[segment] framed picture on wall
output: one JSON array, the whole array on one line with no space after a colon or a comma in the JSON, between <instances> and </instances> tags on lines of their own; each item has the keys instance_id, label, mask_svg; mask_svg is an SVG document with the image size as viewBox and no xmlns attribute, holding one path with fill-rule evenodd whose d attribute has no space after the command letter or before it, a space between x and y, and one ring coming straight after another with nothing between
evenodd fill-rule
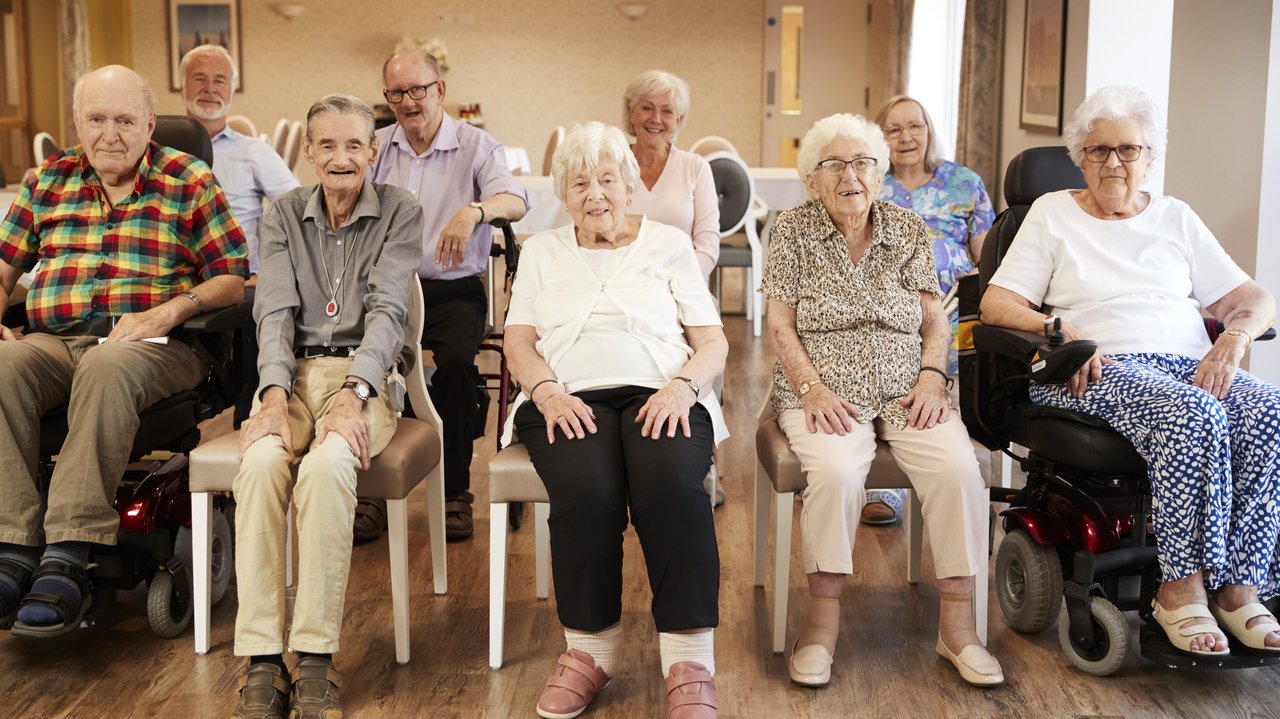
<instances>
[{"instance_id":1,"label":"framed picture on wall","mask_svg":"<svg viewBox=\"0 0 1280 719\"><path fill-rule=\"evenodd\" d=\"M168 0L168 18L171 90L179 90L181 81L179 67L182 57L193 48L203 44L215 44L226 48L235 59L238 66L243 67L240 44L240 20L238 8L239 0ZM236 91L243 90L244 78L242 71Z\"/></svg>"},{"instance_id":2,"label":"framed picture on wall","mask_svg":"<svg viewBox=\"0 0 1280 719\"><path fill-rule=\"evenodd\" d=\"M1046 130L1059 135L1062 129L1062 97L1065 49L1066 0L1027 0L1024 44L1020 123L1021 128Z\"/></svg>"}]
</instances>

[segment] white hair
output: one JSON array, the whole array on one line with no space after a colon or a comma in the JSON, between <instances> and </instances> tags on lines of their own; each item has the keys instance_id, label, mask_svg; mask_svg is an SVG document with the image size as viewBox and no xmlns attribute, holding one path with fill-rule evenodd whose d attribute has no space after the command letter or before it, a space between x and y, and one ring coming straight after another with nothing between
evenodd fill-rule
<instances>
[{"instance_id":1,"label":"white hair","mask_svg":"<svg viewBox=\"0 0 1280 719\"><path fill-rule=\"evenodd\" d=\"M679 123L670 136L673 143L687 120L690 104L690 92L688 84L676 75L662 70L651 70L643 73L628 84L624 92L624 111L622 117L622 128L634 136L638 136L630 120L630 112L636 104L644 99L658 96L671 92L672 101Z\"/></svg>"},{"instance_id":2,"label":"white hair","mask_svg":"<svg viewBox=\"0 0 1280 719\"><path fill-rule=\"evenodd\" d=\"M634 192L639 183L640 174L638 165L631 151L625 135L619 129L597 121L575 126L569 131L553 155L551 166L553 185L557 196L563 203L567 193L567 182L579 172L592 170L604 160L610 160L618 165L623 180L630 192Z\"/></svg>"},{"instance_id":3,"label":"white hair","mask_svg":"<svg viewBox=\"0 0 1280 719\"><path fill-rule=\"evenodd\" d=\"M1099 89L1087 97L1075 111L1064 132L1064 138L1073 162L1083 168L1084 154L1084 142L1098 120L1116 120L1133 119L1139 123L1142 134L1142 141L1149 149L1152 165L1163 157L1167 144L1167 133L1164 118L1159 108L1141 88L1130 86L1108 86Z\"/></svg>"},{"instance_id":4,"label":"white hair","mask_svg":"<svg viewBox=\"0 0 1280 719\"><path fill-rule=\"evenodd\" d=\"M334 93L325 96L316 101L310 108L306 117L306 137L309 142L312 138L312 126L314 118L320 115L330 113L357 115L364 119L368 128L369 140L372 144L374 139L375 121L373 112L369 105L359 98L351 95Z\"/></svg>"},{"instance_id":5,"label":"white hair","mask_svg":"<svg viewBox=\"0 0 1280 719\"><path fill-rule=\"evenodd\" d=\"M143 99L145 114L147 118L155 115L155 94L147 80L133 70L122 66L114 65L96 69L81 75L74 84L72 104L73 118L79 123L83 93L89 78L99 73L116 69L124 70L135 79Z\"/></svg>"},{"instance_id":6,"label":"white hair","mask_svg":"<svg viewBox=\"0 0 1280 719\"><path fill-rule=\"evenodd\" d=\"M797 156L797 170L802 179L807 181L817 167L822 150L837 139L860 140L866 144L870 154L877 162L877 175L888 170L890 151L879 126L859 115L840 113L816 121L801 141Z\"/></svg>"},{"instance_id":7,"label":"white hair","mask_svg":"<svg viewBox=\"0 0 1280 719\"><path fill-rule=\"evenodd\" d=\"M184 91L187 79L187 69L191 61L198 56L213 55L221 58L227 62L231 70L231 87L233 94L238 84L239 73L238 67L234 59L227 49L219 45L211 44L206 44L195 47L185 54L181 60L179 70L180 86Z\"/></svg>"}]
</instances>

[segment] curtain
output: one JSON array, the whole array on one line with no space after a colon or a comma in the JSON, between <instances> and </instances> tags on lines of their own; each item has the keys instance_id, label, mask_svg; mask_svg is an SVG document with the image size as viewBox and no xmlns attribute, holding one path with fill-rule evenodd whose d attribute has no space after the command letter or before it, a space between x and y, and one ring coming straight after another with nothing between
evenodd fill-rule
<instances>
[{"instance_id":1,"label":"curtain","mask_svg":"<svg viewBox=\"0 0 1280 719\"><path fill-rule=\"evenodd\" d=\"M87 12L85 0L58 0L58 24L60 40L60 59L63 95L63 126L59 141L63 147L68 147L80 141L75 136L74 118L72 108L73 92L76 81L91 68Z\"/></svg>"},{"instance_id":2,"label":"curtain","mask_svg":"<svg viewBox=\"0 0 1280 719\"><path fill-rule=\"evenodd\" d=\"M914 0L871 0L868 10L870 14L868 31L867 54L867 114L872 116L887 99L898 94L906 94Z\"/></svg>"},{"instance_id":3,"label":"curtain","mask_svg":"<svg viewBox=\"0 0 1280 719\"><path fill-rule=\"evenodd\" d=\"M980 174L994 200L1000 192L994 185L998 174L1004 31L1005 0L967 0L963 32L956 161Z\"/></svg>"}]
</instances>

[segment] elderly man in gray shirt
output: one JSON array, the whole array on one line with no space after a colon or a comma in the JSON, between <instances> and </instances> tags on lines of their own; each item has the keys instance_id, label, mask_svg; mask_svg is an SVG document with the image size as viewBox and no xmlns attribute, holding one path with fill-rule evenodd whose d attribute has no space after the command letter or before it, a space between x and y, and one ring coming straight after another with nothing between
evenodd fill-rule
<instances>
[{"instance_id":1,"label":"elderly man in gray shirt","mask_svg":"<svg viewBox=\"0 0 1280 719\"><path fill-rule=\"evenodd\" d=\"M260 384L253 414L241 427L241 466L232 488L237 500L236 540L239 605L235 635L235 655L251 657L235 717L282 717L292 708L298 717L321 717L340 710L337 675L331 657L337 651L350 558L357 472L389 444L403 399L399 370L414 360L416 348L404 346L409 291L422 257L421 207L410 193L390 185L374 185L365 176L377 153L372 110L362 101L347 95L329 95L316 102L308 113L304 152L321 181L318 186L296 189L280 197L267 212L260 228L261 269L254 312L258 327ZM295 605L288 644L300 657L291 674L285 668L285 519L291 484L290 466L302 454L292 495L298 511L299 559Z\"/></svg>"}]
</instances>

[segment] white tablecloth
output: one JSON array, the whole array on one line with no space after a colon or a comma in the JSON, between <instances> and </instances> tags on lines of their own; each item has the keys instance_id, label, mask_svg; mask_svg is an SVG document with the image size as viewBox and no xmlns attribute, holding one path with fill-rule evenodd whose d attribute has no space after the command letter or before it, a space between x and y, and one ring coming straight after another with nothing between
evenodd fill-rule
<instances>
[{"instance_id":1,"label":"white tablecloth","mask_svg":"<svg viewBox=\"0 0 1280 719\"><path fill-rule=\"evenodd\" d=\"M571 220L563 204L556 196L552 186L551 176L524 175L514 178L524 186L528 194L530 209L523 219L513 224L514 231L519 235L530 235L534 233L567 225Z\"/></svg>"},{"instance_id":2,"label":"white tablecloth","mask_svg":"<svg viewBox=\"0 0 1280 719\"><path fill-rule=\"evenodd\" d=\"M755 183L757 195L761 197L772 213L792 208L808 200L805 188L795 168L779 167L751 167L750 172Z\"/></svg>"},{"instance_id":3,"label":"white tablecloth","mask_svg":"<svg viewBox=\"0 0 1280 719\"><path fill-rule=\"evenodd\" d=\"M507 164L512 173L518 175L529 175L532 171L529 156L525 148L519 147L504 147Z\"/></svg>"}]
</instances>

